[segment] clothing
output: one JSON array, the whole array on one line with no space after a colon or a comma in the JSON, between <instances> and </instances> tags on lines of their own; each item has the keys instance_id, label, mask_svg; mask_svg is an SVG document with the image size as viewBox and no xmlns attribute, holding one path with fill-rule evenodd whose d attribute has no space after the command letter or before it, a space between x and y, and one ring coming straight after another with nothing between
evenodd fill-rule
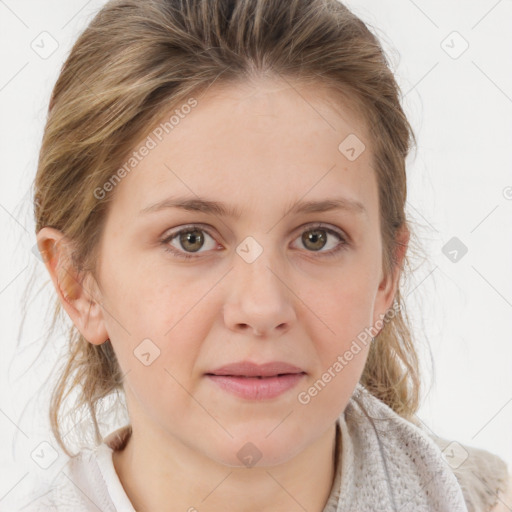
<instances>
[{"instance_id":1,"label":"clothing","mask_svg":"<svg viewBox=\"0 0 512 512\"><path fill-rule=\"evenodd\" d=\"M504 492L507 478L507 467L504 461L492 453L456 443L431 435L427 430L404 419L370 393L359 382L344 412L337 419L336 466L335 478L328 501L323 512L385 512L389 511L412 512L487 512L497 500L495 492ZM37 512L41 511L78 512L97 510L104 512L135 512L116 473L112 460L112 452L123 447L130 434L130 425L113 433L94 449L84 449L76 456L68 460L52 481L35 490L20 508L0 509L2 511ZM452 457L454 446L456 454L469 455L461 464ZM445 460L442 451L445 447L450 455Z\"/></svg>"}]
</instances>

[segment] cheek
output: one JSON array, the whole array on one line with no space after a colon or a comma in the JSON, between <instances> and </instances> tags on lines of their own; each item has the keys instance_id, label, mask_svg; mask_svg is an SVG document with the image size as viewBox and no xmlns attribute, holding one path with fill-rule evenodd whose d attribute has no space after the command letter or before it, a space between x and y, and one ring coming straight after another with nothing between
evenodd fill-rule
<instances>
[{"instance_id":1,"label":"cheek","mask_svg":"<svg viewBox=\"0 0 512 512\"><path fill-rule=\"evenodd\" d=\"M186 378L183 374L179 374L174 368L170 368L164 352L147 367L137 360L132 366L124 381L124 387L130 412L136 416L142 415L147 417L167 428L171 425L179 425L183 423L183 418L197 413L197 406L195 401L191 398L194 392ZM184 369L183 361L179 368Z\"/></svg>"},{"instance_id":2,"label":"cheek","mask_svg":"<svg viewBox=\"0 0 512 512\"><path fill-rule=\"evenodd\" d=\"M123 372L132 386L147 400L153 400L152 393L161 394L162 390L179 400L181 385L192 392L197 362L203 341L207 337L219 305L212 306L212 296L207 294L211 287L204 279L186 280L182 272L179 280L176 271L173 276L162 276L153 268L138 266L138 273L119 272L111 275L109 286L109 303L114 315L108 319L107 329ZM122 287L116 287L114 283L123 283ZM125 280L121 274L128 276Z\"/></svg>"},{"instance_id":3,"label":"cheek","mask_svg":"<svg viewBox=\"0 0 512 512\"><path fill-rule=\"evenodd\" d=\"M346 342L356 336L362 330L371 326L377 284L373 282L373 276L369 275L367 268L347 267L331 275L331 279L325 282L316 290L314 295L309 294L310 300L309 304L313 314L323 321L319 323L321 331L325 333L322 338L331 340L338 348L342 348L339 343ZM316 336L314 332L310 332L312 339L318 336L318 330Z\"/></svg>"},{"instance_id":4,"label":"cheek","mask_svg":"<svg viewBox=\"0 0 512 512\"><path fill-rule=\"evenodd\" d=\"M318 401L323 403L327 406L329 402L343 405L343 400L349 398L343 394L345 390L354 388L364 369L371 340L371 327L373 307L375 293L374 284L369 281L368 273L351 268L351 272L340 270L329 284L322 286L322 292L315 295L311 308L313 312L312 321L305 324L310 339L315 341L317 357L320 363L315 372L313 382L319 381L317 388L311 390L312 395L319 393Z\"/></svg>"},{"instance_id":5,"label":"cheek","mask_svg":"<svg viewBox=\"0 0 512 512\"><path fill-rule=\"evenodd\" d=\"M182 333L184 328L191 329L191 323L188 318L197 315L196 309L206 297L209 287L203 275L193 279L188 279L189 275L178 267L172 269L156 261L150 262L148 257L145 262L124 260L121 264L112 269L106 280L107 301L109 309L112 313L113 320L125 327L128 332L134 332L137 336L148 337L162 342L175 335L178 330Z\"/></svg>"},{"instance_id":6,"label":"cheek","mask_svg":"<svg viewBox=\"0 0 512 512\"><path fill-rule=\"evenodd\" d=\"M319 335L319 331L315 328L310 331L309 336L315 343L315 349L319 363L299 391L297 401L306 414L314 415L319 414L330 414L333 420L342 412L349 400L351 395L363 372L371 342L371 333L364 331L370 327L371 309L371 301L362 293L353 293L347 289L343 292L338 290L330 296L332 300L325 304L322 317L329 328L320 327L324 335ZM318 320L314 325L318 327Z\"/></svg>"}]
</instances>

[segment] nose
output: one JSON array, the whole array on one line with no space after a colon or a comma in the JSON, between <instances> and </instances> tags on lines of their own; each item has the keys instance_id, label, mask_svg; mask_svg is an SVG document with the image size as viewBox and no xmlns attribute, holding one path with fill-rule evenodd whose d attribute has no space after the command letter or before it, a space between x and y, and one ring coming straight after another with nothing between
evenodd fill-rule
<instances>
[{"instance_id":1,"label":"nose","mask_svg":"<svg viewBox=\"0 0 512 512\"><path fill-rule=\"evenodd\" d=\"M294 309L292 287L285 276L278 275L276 266L270 267L269 257L263 257L264 252L257 260L249 264L242 260L237 261L231 275L230 289L231 293L224 307L224 320L227 327L234 332L244 332L249 335L261 337L280 336L289 330L296 320L296 314Z\"/></svg>"}]
</instances>

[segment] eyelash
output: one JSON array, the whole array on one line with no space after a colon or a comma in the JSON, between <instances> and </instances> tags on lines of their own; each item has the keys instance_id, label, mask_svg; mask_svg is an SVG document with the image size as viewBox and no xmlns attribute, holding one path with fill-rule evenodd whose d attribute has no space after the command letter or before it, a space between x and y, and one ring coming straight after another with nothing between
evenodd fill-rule
<instances>
[{"instance_id":1,"label":"eyelash","mask_svg":"<svg viewBox=\"0 0 512 512\"><path fill-rule=\"evenodd\" d=\"M197 230L207 233L212 239L214 238L207 229L205 229L200 225L188 225L178 231L172 233L164 238L161 242L164 246L164 250L179 258L187 260L200 257L188 253L179 251L168 244L181 233ZM339 252L345 249L350 244L340 232L327 227L324 224L318 223L316 224L310 225L299 234L299 236L308 231L312 231L320 228L330 234L334 235L340 239L340 243L336 248L326 252L318 252L322 258L328 258L337 256ZM306 251L313 253L316 251Z\"/></svg>"}]
</instances>

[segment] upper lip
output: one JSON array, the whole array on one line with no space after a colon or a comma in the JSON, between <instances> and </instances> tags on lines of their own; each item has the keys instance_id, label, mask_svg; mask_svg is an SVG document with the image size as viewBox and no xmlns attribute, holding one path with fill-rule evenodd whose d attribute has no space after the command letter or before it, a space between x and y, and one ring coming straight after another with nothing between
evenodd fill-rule
<instances>
[{"instance_id":1,"label":"upper lip","mask_svg":"<svg viewBox=\"0 0 512 512\"><path fill-rule=\"evenodd\" d=\"M210 372L208 374L228 376L266 377L279 375L282 374L288 374L305 373L302 369L285 362L275 361L269 362L262 364L257 364L250 361L241 361L225 365Z\"/></svg>"}]
</instances>

